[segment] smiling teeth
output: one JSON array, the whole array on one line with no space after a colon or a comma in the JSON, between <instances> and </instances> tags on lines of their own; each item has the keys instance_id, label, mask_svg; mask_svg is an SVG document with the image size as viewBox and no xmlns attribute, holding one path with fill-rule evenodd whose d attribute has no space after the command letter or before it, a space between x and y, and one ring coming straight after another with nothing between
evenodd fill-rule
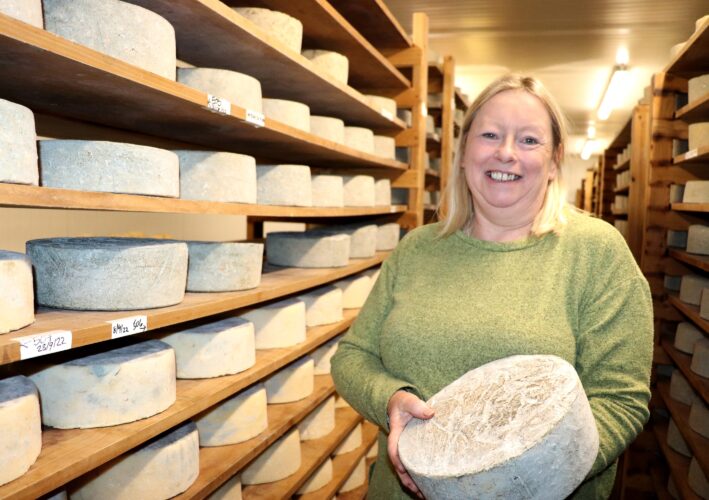
<instances>
[{"instance_id":1,"label":"smiling teeth","mask_svg":"<svg viewBox=\"0 0 709 500\"><path fill-rule=\"evenodd\" d=\"M503 182L512 181L516 180L520 178L520 176L514 174L495 171L496 172L488 172L488 176L494 180Z\"/></svg>"}]
</instances>

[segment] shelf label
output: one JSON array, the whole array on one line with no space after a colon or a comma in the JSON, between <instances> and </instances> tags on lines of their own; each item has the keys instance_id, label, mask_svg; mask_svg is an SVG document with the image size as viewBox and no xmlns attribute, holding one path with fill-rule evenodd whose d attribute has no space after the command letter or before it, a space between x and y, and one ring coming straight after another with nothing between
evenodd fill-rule
<instances>
[{"instance_id":1,"label":"shelf label","mask_svg":"<svg viewBox=\"0 0 709 500\"><path fill-rule=\"evenodd\" d=\"M57 330L15 339L20 345L20 359L23 360L37 357L71 349L72 345L72 331Z\"/></svg>"},{"instance_id":2,"label":"shelf label","mask_svg":"<svg viewBox=\"0 0 709 500\"><path fill-rule=\"evenodd\" d=\"M697 156L698 156L698 149L694 149L690 150L687 153L686 152L684 157L686 161L687 160L694 158Z\"/></svg>"},{"instance_id":3,"label":"shelf label","mask_svg":"<svg viewBox=\"0 0 709 500\"><path fill-rule=\"evenodd\" d=\"M111 321L111 338L114 339L132 335L144 332L148 330L148 323L147 316L139 315Z\"/></svg>"},{"instance_id":4,"label":"shelf label","mask_svg":"<svg viewBox=\"0 0 709 500\"><path fill-rule=\"evenodd\" d=\"M394 116L390 111L386 109L382 109L381 111L381 115L389 120L394 120Z\"/></svg>"},{"instance_id":5,"label":"shelf label","mask_svg":"<svg viewBox=\"0 0 709 500\"><path fill-rule=\"evenodd\" d=\"M257 127L265 127L265 116L264 114L250 109L246 109L246 116L245 121Z\"/></svg>"},{"instance_id":6,"label":"shelf label","mask_svg":"<svg viewBox=\"0 0 709 500\"><path fill-rule=\"evenodd\" d=\"M231 104L228 100L209 94L208 95L208 100L207 105L208 109L221 114L230 115L231 113Z\"/></svg>"}]
</instances>

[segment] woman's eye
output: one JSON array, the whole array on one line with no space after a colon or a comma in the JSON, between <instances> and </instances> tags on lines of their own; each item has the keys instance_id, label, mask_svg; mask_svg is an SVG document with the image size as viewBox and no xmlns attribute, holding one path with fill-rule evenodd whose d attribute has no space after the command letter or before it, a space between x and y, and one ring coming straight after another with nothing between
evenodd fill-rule
<instances>
[{"instance_id":1,"label":"woman's eye","mask_svg":"<svg viewBox=\"0 0 709 500\"><path fill-rule=\"evenodd\" d=\"M482 137L490 139L496 139L498 135L492 132L485 132L481 134L482 136Z\"/></svg>"},{"instance_id":2,"label":"woman's eye","mask_svg":"<svg viewBox=\"0 0 709 500\"><path fill-rule=\"evenodd\" d=\"M536 138L532 137L526 137L522 139L523 144L528 145L537 145L540 143L539 142Z\"/></svg>"}]
</instances>

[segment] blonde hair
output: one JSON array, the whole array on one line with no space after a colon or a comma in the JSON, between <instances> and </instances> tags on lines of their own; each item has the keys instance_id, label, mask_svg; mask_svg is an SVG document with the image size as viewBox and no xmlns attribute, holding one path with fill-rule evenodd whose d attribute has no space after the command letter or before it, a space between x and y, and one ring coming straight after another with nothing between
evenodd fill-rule
<instances>
[{"instance_id":1,"label":"blonde hair","mask_svg":"<svg viewBox=\"0 0 709 500\"><path fill-rule=\"evenodd\" d=\"M566 223L564 212L566 205L566 192L563 184L561 172L567 136L564 116L553 98L538 80L534 78L511 74L498 79L485 88L467 110L464 121L454 163L441 204L446 210L442 220L441 236L447 236L470 225L473 219L474 205L462 166L467 139L473 122L482 106L499 93L509 90L522 90L538 98L544 105L550 117L552 133L552 154L557 167L556 174L547 187L542 207L532 223L531 235L540 236L553 231L558 233Z\"/></svg>"}]
</instances>

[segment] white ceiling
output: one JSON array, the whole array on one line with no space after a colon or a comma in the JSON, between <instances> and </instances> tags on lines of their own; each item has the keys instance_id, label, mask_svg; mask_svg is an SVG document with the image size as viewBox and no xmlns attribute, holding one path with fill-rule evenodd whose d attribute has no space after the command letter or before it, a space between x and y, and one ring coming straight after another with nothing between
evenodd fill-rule
<instances>
[{"instance_id":1,"label":"white ceiling","mask_svg":"<svg viewBox=\"0 0 709 500\"><path fill-rule=\"evenodd\" d=\"M579 151L590 122L595 120L600 153L621 129L654 73L662 70L670 60L669 50L672 46L685 40L693 33L695 20L709 13L709 0L385 0L387 5L405 28L410 32L412 13L425 12L429 17L429 47L442 55L452 55L456 62L456 84L472 98L495 77L510 71L531 75L540 79L556 98L570 120L570 146L571 153ZM595 119L595 112L615 61L616 50L622 46L628 49L630 57L631 79L625 99L605 123Z\"/></svg>"}]
</instances>

